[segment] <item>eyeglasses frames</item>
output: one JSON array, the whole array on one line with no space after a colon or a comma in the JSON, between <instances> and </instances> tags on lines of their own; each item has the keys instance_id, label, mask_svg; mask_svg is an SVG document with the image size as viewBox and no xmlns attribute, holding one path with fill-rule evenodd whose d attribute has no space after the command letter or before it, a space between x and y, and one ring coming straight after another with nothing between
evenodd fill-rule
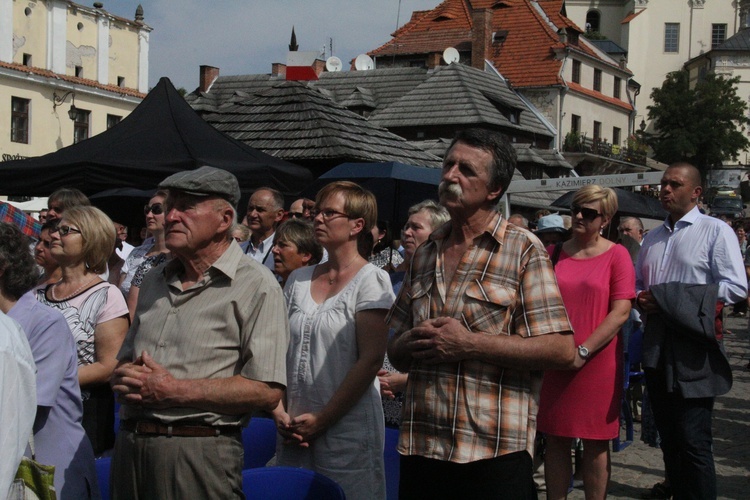
<instances>
[{"instance_id":1,"label":"eyeglasses frames","mask_svg":"<svg viewBox=\"0 0 750 500\"><path fill-rule=\"evenodd\" d=\"M292 218L304 218L304 213L302 212L288 212L289 217Z\"/></svg>"},{"instance_id":2,"label":"eyeglasses frames","mask_svg":"<svg viewBox=\"0 0 750 500\"><path fill-rule=\"evenodd\" d=\"M83 233L80 230L67 225L57 225L49 229L49 233L52 234L59 232L61 237L67 236L70 232L81 234Z\"/></svg>"},{"instance_id":3,"label":"eyeglasses frames","mask_svg":"<svg viewBox=\"0 0 750 500\"><path fill-rule=\"evenodd\" d=\"M575 216L580 213L583 219L590 221L592 221L599 217L604 215L595 210L590 208L582 207L575 205L571 205L571 215Z\"/></svg>"},{"instance_id":4,"label":"eyeglasses frames","mask_svg":"<svg viewBox=\"0 0 750 500\"><path fill-rule=\"evenodd\" d=\"M331 220L337 218L342 217L351 218L348 214L331 209L318 210L318 209L311 210L311 216L316 219L318 215L321 215L324 222L327 222Z\"/></svg>"},{"instance_id":5,"label":"eyeglasses frames","mask_svg":"<svg viewBox=\"0 0 750 500\"><path fill-rule=\"evenodd\" d=\"M155 203L152 205L145 205L144 208L144 215L148 215L150 211L151 212L155 215L159 215L165 212L162 204L160 203Z\"/></svg>"}]
</instances>

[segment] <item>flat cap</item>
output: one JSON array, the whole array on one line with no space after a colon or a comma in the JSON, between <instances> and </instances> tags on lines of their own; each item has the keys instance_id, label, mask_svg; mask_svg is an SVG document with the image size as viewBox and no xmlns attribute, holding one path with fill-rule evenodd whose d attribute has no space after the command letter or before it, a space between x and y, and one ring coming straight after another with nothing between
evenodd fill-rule
<instances>
[{"instance_id":1,"label":"flat cap","mask_svg":"<svg viewBox=\"0 0 750 500\"><path fill-rule=\"evenodd\" d=\"M236 207L240 199L241 194L238 182L235 176L228 171L208 166L203 166L197 169L179 172L168 177L159 184L159 188L174 190L178 190L194 196L217 196L226 200Z\"/></svg>"}]
</instances>

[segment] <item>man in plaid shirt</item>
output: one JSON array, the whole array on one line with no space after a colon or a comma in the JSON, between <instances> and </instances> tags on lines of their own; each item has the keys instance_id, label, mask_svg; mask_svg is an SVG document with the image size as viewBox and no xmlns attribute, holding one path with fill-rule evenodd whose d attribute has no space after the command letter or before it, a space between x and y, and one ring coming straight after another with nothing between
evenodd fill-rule
<instances>
[{"instance_id":1,"label":"man in plaid shirt","mask_svg":"<svg viewBox=\"0 0 750 500\"><path fill-rule=\"evenodd\" d=\"M439 194L441 203L451 213L451 221L436 230L416 252L398 298L388 318L395 333L388 346L388 355L395 368L409 373L398 449L401 454L400 498L537 498L531 473L538 398L543 369L571 368L576 354L572 332L548 255L536 236L505 221L495 207L510 182L517 161L513 147L501 133L474 129L459 132L445 155Z\"/></svg>"}]
</instances>

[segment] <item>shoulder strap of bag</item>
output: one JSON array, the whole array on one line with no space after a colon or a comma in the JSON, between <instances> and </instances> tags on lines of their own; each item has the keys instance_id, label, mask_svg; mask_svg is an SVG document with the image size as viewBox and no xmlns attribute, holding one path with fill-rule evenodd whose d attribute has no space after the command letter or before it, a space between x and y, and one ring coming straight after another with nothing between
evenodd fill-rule
<instances>
[{"instance_id":1,"label":"shoulder strap of bag","mask_svg":"<svg viewBox=\"0 0 750 500\"><path fill-rule=\"evenodd\" d=\"M551 257L551 261L554 269L559 259L563 243L562 242L558 242L555 246L553 253Z\"/></svg>"}]
</instances>

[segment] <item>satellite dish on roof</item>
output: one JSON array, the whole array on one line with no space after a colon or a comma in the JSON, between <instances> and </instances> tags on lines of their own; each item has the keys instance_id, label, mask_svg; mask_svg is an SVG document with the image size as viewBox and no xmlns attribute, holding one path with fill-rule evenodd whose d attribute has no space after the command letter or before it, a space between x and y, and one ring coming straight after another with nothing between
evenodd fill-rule
<instances>
[{"instance_id":1,"label":"satellite dish on roof","mask_svg":"<svg viewBox=\"0 0 750 500\"><path fill-rule=\"evenodd\" d=\"M361 71L370 70L374 69L374 62L372 58L366 54L361 54L356 57L355 62L355 69Z\"/></svg>"},{"instance_id":2,"label":"satellite dish on roof","mask_svg":"<svg viewBox=\"0 0 750 500\"><path fill-rule=\"evenodd\" d=\"M330 72L340 72L342 69L342 62L339 57L334 56L330 56L326 61L326 70Z\"/></svg>"},{"instance_id":3,"label":"satellite dish on roof","mask_svg":"<svg viewBox=\"0 0 750 500\"><path fill-rule=\"evenodd\" d=\"M442 55L443 59L447 64L458 63L460 58L460 54L459 54L458 50L453 47L449 47L444 50Z\"/></svg>"}]
</instances>

